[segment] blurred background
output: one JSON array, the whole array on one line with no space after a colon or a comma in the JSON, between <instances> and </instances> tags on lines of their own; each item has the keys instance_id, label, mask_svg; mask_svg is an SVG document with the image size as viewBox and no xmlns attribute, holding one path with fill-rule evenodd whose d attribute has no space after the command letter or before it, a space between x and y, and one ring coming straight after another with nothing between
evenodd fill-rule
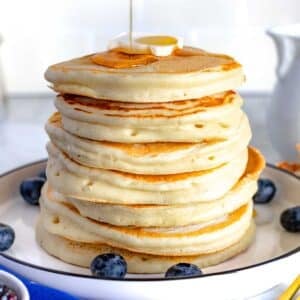
<instances>
[{"instance_id":1,"label":"blurred background","mask_svg":"<svg viewBox=\"0 0 300 300\"><path fill-rule=\"evenodd\" d=\"M1 138L7 139L8 151L5 145L0 146L0 151L20 152L17 141L12 140L11 133L15 129L15 135L31 135L37 139L34 143L31 138L27 151L32 153L23 153L22 162L46 156L43 146L46 139L42 125L53 108L52 99L54 95L43 78L43 73L48 66L59 61L104 49L109 39L115 35L128 30L129 0L25 0L0 0L0 35L2 39L0 50L0 91L5 92L7 109L6 122L0 129ZM194 45L215 52L229 53L244 65L247 81L240 90L246 100L245 109L249 115L254 131L253 143L265 152L269 161L275 162L280 158L272 148L265 130L267 103L275 82L276 51L273 42L265 33L266 29L273 26L300 22L300 0L214 0L206 1L184 0L134 0L134 31L172 34L184 37L185 44Z\"/></svg>"},{"instance_id":2,"label":"blurred background","mask_svg":"<svg viewBox=\"0 0 300 300\"><path fill-rule=\"evenodd\" d=\"M3 37L3 44L1 48L1 57L8 94L27 93L49 93L43 77L43 73L48 65L58 61L100 50L106 47L107 41L113 36L128 30L128 0L28 0L24 1L16 0L2 0L0 8L0 33ZM229 53L237 58L244 65L247 76L247 83L240 89L267 92L271 90L275 79L274 71L276 58L275 49L270 38L265 35L266 28L276 25L300 22L300 0L214 0L206 1L184 0L134 0L134 31L166 33L183 36L186 44L199 46L212 51Z\"/></svg>"}]
</instances>

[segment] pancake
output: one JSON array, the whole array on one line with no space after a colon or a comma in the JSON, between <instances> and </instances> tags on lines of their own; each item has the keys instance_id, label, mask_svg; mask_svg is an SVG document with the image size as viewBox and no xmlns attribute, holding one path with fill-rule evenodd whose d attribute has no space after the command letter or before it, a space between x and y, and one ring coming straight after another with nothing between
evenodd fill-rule
<instances>
[{"instance_id":1,"label":"pancake","mask_svg":"<svg viewBox=\"0 0 300 300\"><path fill-rule=\"evenodd\" d=\"M225 217L198 224L192 225L173 227L131 227L117 226L106 223L100 222L81 216L77 210L68 203L63 203L47 197L42 197L40 202L41 206L41 220L45 229L51 233L59 235L71 240L89 243L104 243L116 247L136 252L149 254L170 256L185 255L194 255L215 252L223 249L237 242L245 233L251 224L253 205L251 201L234 211L230 213Z\"/></svg>"},{"instance_id":2,"label":"pancake","mask_svg":"<svg viewBox=\"0 0 300 300\"><path fill-rule=\"evenodd\" d=\"M177 142L197 142L213 140L223 140L235 136L242 125L247 122L247 118L241 109L242 100L239 95L231 91L224 93L202 98L177 102L159 103L130 103L112 102L71 95L59 96L56 99L55 104L62 117L62 125L65 130L75 135L85 138L100 141L107 141L125 143Z\"/></svg>"},{"instance_id":3,"label":"pancake","mask_svg":"<svg viewBox=\"0 0 300 300\"><path fill-rule=\"evenodd\" d=\"M75 120L92 123L100 123L113 126L122 126L149 127L165 125L171 125L186 124L199 122L205 122L219 118L232 118L236 112L241 106L243 101L239 94L233 91L229 91L208 96L181 101L175 101L163 103L125 103L114 101L102 100L68 94L64 95L58 95L55 100L55 104L58 110L64 115Z\"/></svg>"},{"instance_id":4,"label":"pancake","mask_svg":"<svg viewBox=\"0 0 300 300\"><path fill-rule=\"evenodd\" d=\"M81 215L95 220L120 226L138 226L142 227L153 226L162 227L186 225L209 221L223 216L233 211L248 202L257 190L257 180L260 171L257 170L257 165L247 170L243 176L233 188L221 198L217 200L208 202L190 203L179 205L161 205L141 204L125 205L98 203L68 197L68 198L57 192L51 187L46 185L43 194L48 193L57 201L71 203L78 210Z\"/></svg>"},{"instance_id":5,"label":"pancake","mask_svg":"<svg viewBox=\"0 0 300 300\"><path fill-rule=\"evenodd\" d=\"M228 56L210 53L199 49L189 47L185 47L181 50L178 50L172 55L165 57L157 57L156 61L148 64L129 68L125 68L119 69L106 67L93 62L93 55L89 55L60 63L49 67L45 74L45 78L52 84L52 88L59 93L81 95L93 98L125 102L163 102L188 99L197 98L237 88L244 82L244 76L241 65L232 58Z\"/></svg>"},{"instance_id":6,"label":"pancake","mask_svg":"<svg viewBox=\"0 0 300 300\"><path fill-rule=\"evenodd\" d=\"M89 139L85 139L69 133L62 128L60 113L56 113L51 116L46 125L46 130L52 142L72 159L80 164L91 167L115 170L138 174L172 174L188 172L211 169L221 165L231 160L239 154L242 150L246 148L251 137L251 132L248 120L238 128L238 132L232 138L225 140L217 140L205 141L201 143L154 143L138 144L118 143L94 141Z\"/></svg>"},{"instance_id":7,"label":"pancake","mask_svg":"<svg viewBox=\"0 0 300 300\"><path fill-rule=\"evenodd\" d=\"M81 165L72 160L52 144L50 142L47 146L49 157L47 168L47 177L51 186L56 190L66 196L98 202L108 203L133 204L174 204L199 202L216 200L221 197L233 187L243 174L247 165L248 157L248 149L243 150L236 158L229 162L211 170L169 175L142 175L110 170L92 168ZM256 152L249 150L250 154Z\"/></svg>"},{"instance_id":8,"label":"pancake","mask_svg":"<svg viewBox=\"0 0 300 300\"><path fill-rule=\"evenodd\" d=\"M245 250L250 244L254 238L255 230L254 222L252 222L249 228L241 239L236 243L222 250L208 254L193 256L159 256L143 254L109 246L105 244L96 244L76 242L48 232L43 226L41 220L38 221L36 229L36 238L41 247L50 254L68 263L88 268L90 265L92 260L98 255L104 253L116 253L122 255L125 259L127 263L127 269L129 273L164 273L171 266L178 263L183 262L195 264L202 268L218 264L232 257Z\"/></svg>"},{"instance_id":9,"label":"pancake","mask_svg":"<svg viewBox=\"0 0 300 300\"><path fill-rule=\"evenodd\" d=\"M126 259L129 273L152 273L165 272L170 266L180 262L194 263L201 267L217 264L246 249L254 236L253 207L252 197L257 189L257 180L265 164L263 156L255 149L248 146L251 134L248 118L241 108L243 100L234 90L245 80L241 65L230 56L211 53L192 47L173 50L169 56L161 57L148 54L126 53L119 48L66 61L49 67L44 75L53 89L59 93L54 103L58 111L51 116L46 125L46 129L51 141L46 145L49 156L47 167L47 181L42 190L40 201L40 216L36 230L37 241L48 253L70 263L87 267L95 256L108 252L120 253Z\"/></svg>"}]
</instances>

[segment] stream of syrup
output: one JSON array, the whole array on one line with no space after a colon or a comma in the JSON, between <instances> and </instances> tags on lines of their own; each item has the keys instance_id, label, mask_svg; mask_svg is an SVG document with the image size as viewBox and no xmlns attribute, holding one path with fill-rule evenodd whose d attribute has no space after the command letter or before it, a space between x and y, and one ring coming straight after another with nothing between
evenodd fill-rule
<instances>
[{"instance_id":1,"label":"stream of syrup","mask_svg":"<svg viewBox=\"0 0 300 300\"><path fill-rule=\"evenodd\" d=\"M133 36L132 38L133 32L133 0L128 0L130 1L129 6L129 42L130 48L132 51L132 46Z\"/></svg>"},{"instance_id":2,"label":"stream of syrup","mask_svg":"<svg viewBox=\"0 0 300 300\"><path fill-rule=\"evenodd\" d=\"M176 45L177 41L178 41L176 37L164 35L155 35L143 36L135 38L133 33L134 21L134 0L129 0L129 8L128 41L127 47L117 47L108 51L98 53L92 56L91 59L94 63L106 67L117 69L136 67L138 66L145 65L155 62L159 60L164 60L168 57L158 56L154 55L149 49L147 51L139 49L135 46L135 42L153 47L167 47L173 45ZM180 49L175 46L173 52L169 56L190 56L199 55L199 52L195 53L191 50Z\"/></svg>"}]
</instances>

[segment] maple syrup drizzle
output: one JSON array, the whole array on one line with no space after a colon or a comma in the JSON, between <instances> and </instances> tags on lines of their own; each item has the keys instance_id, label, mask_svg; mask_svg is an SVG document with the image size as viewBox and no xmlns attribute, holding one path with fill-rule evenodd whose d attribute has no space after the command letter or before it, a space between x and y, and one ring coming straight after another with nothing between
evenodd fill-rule
<instances>
[{"instance_id":1,"label":"maple syrup drizzle","mask_svg":"<svg viewBox=\"0 0 300 300\"><path fill-rule=\"evenodd\" d=\"M129 41L130 49L132 49L132 45L133 37L132 39L133 27L133 0L130 0L129 15Z\"/></svg>"}]
</instances>

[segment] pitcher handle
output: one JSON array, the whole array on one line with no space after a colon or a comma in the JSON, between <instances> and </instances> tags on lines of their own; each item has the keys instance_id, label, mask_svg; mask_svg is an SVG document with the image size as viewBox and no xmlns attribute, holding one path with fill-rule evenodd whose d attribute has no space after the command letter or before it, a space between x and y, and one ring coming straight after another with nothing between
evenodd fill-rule
<instances>
[{"instance_id":1,"label":"pitcher handle","mask_svg":"<svg viewBox=\"0 0 300 300\"><path fill-rule=\"evenodd\" d=\"M267 31L267 33L273 40L275 44L277 52L278 59L276 68L276 72L277 78L282 79L283 79L289 69L291 59L285 63L284 60L290 58L285 54L289 51L286 48L291 45L289 40L287 37L279 36L270 31Z\"/></svg>"},{"instance_id":2,"label":"pitcher handle","mask_svg":"<svg viewBox=\"0 0 300 300\"><path fill-rule=\"evenodd\" d=\"M278 58L276 69L276 74L279 79L281 79L283 78L285 74L284 69L284 52L286 41L286 39L284 38L274 37L274 42L276 46Z\"/></svg>"}]
</instances>

